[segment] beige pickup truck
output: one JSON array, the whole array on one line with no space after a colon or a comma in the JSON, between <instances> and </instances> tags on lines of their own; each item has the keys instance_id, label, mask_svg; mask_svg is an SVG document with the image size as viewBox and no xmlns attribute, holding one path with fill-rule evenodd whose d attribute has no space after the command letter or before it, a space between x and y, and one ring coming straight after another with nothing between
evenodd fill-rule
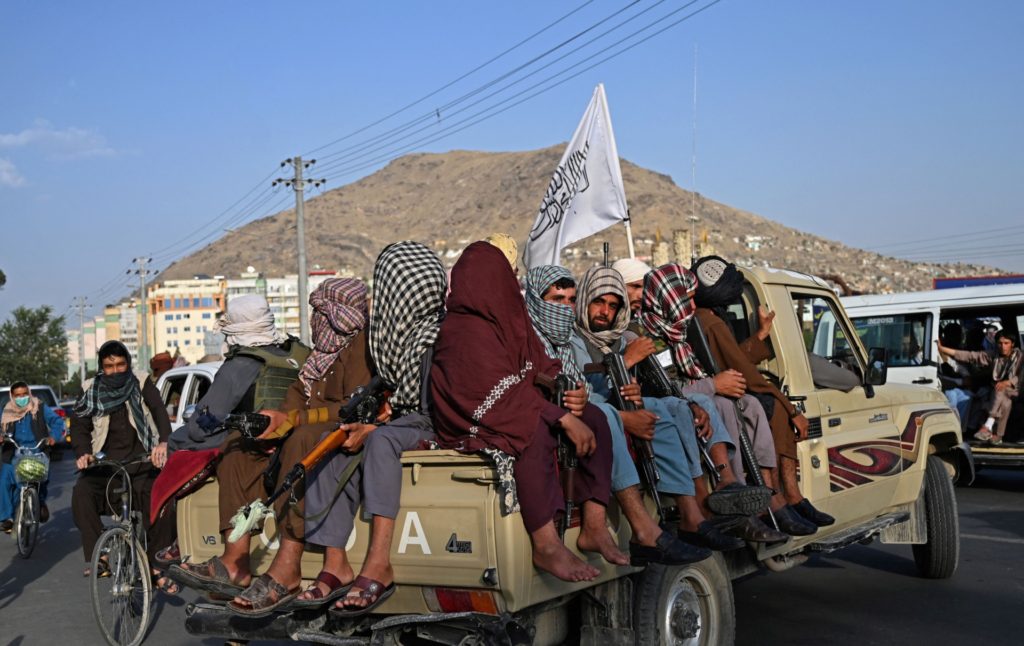
<instances>
[{"instance_id":1,"label":"beige pickup truck","mask_svg":"<svg viewBox=\"0 0 1024 646\"><path fill-rule=\"evenodd\" d=\"M404 454L402 505L397 521L392 560L399 586L376 614L342 622L321 611L284 612L262 619L242 619L213 603L194 603L188 608L187 629L190 633L232 639L288 639L329 644L449 644L453 645L514 644L732 644L735 631L732 580L759 569L778 571L801 564L812 552L828 552L877 537L883 542L910 544L921 575L930 578L947 578L955 572L959 555L958 520L952 480L973 477L973 467L956 418L939 391L886 383L885 357L862 346L836 296L821 279L783 270L749 269L742 301L731 308L731 325L741 338L755 328L758 304L777 312L770 340L776 355L760 367L803 409L812 426L809 440L799 443L801 488L815 506L837 518L835 525L782 544L750 546L685 567L618 568L581 553L603 573L593 582L571 585L534 569L529 540L519 516L500 515L494 469L484 460L447 451L414 451ZM215 481L178 502L180 548L195 561L221 553ZM809 359L811 351L843 363L860 377L863 384L846 393L815 386ZM253 545L254 567L267 566L276 547L275 528L269 520ZM357 523L347 547L356 569L367 546L368 524ZM610 529L626 549L630 527L613 504L609 511ZM303 560L303 575L312 579L319 570L321 555L310 548ZM568 529L566 544L575 545L576 528Z\"/></svg>"}]
</instances>

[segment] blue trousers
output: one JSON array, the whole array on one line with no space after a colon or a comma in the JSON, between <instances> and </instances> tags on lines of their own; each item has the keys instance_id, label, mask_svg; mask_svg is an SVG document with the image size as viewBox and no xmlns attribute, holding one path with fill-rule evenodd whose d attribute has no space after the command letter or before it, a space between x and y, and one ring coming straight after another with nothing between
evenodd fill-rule
<instances>
[{"instance_id":1,"label":"blue trousers","mask_svg":"<svg viewBox=\"0 0 1024 646\"><path fill-rule=\"evenodd\" d=\"M658 415L652 444L660 476L658 491L670 495L695 495L694 480L702 475L702 467L693 418L687 402L673 397L656 399L644 398L644 408ZM608 403L601 403L597 406L604 412L611 428L613 453L612 476L612 490L617 492L640 483L639 475L628 448L628 442L618 411ZM722 442L734 448L721 418L712 402L706 396L698 395L708 402L694 400L708 412L713 430L709 445Z\"/></svg>"},{"instance_id":2,"label":"blue trousers","mask_svg":"<svg viewBox=\"0 0 1024 646\"><path fill-rule=\"evenodd\" d=\"M19 502L20 486L17 482L12 464L4 462L0 464L0 521L12 519ZM39 489L39 500L41 505L46 503L47 482L43 481Z\"/></svg>"}]
</instances>

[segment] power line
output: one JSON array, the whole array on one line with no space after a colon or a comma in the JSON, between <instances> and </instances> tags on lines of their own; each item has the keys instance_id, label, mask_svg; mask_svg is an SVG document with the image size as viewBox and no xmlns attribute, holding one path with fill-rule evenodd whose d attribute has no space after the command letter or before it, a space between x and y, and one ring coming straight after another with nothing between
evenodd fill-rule
<instances>
[{"instance_id":1,"label":"power line","mask_svg":"<svg viewBox=\"0 0 1024 646\"><path fill-rule=\"evenodd\" d=\"M321 167L322 172L333 169L403 140L417 133L425 131L494 97L579 52L663 4L667 0L659 0L651 6L637 13L569 51L456 111L448 111L453 107L522 69L555 51L563 45L551 49L543 55L536 57L529 62L468 93L438 109L436 122L434 120L435 112L430 112L412 121L343 150L352 151L339 159L334 159ZM522 91L503 100L509 101L555 77L618 45L641 32L698 2L700 0L692 0L659 19L600 50L569 67ZM577 37L590 31L625 10L624 8L566 40L563 44L573 42ZM426 125L398 139L391 138L424 121L430 121ZM321 158L321 161L338 156L342 151ZM376 140L385 142L367 150Z\"/></svg>"},{"instance_id":2,"label":"power line","mask_svg":"<svg viewBox=\"0 0 1024 646\"><path fill-rule=\"evenodd\" d=\"M589 5L594 0L588 0L548 25L488 60L437 89L418 99L371 123L361 127L347 134L319 147L306 152L303 156L311 155L350 138L386 121L434 96L494 62L550 29ZM636 0L630 4L633 4L640 0Z\"/></svg>"},{"instance_id":3,"label":"power line","mask_svg":"<svg viewBox=\"0 0 1024 646\"><path fill-rule=\"evenodd\" d=\"M962 239L979 236L983 236L995 233L1002 233L1019 229L1024 230L1024 225L1013 225L993 229L983 230L938 236L930 238L921 238L916 240L882 245L875 245L874 249L887 249L895 247L913 246L934 241L938 241L954 239Z\"/></svg>"},{"instance_id":4,"label":"power line","mask_svg":"<svg viewBox=\"0 0 1024 646\"><path fill-rule=\"evenodd\" d=\"M429 136L413 142L401 149L395 149L368 162L352 167L345 167L332 175L328 175L326 179L334 179L375 166L383 161L390 161L405 153L416 149L420 146L438 141L494 117L561 85L625 53L717 4L723 0L715 0L701 7L647 36L601 59L565 78L506 106L498 110L494 109L522 95L539 86L592 59L594 55L576 63L549 77L501 101L443 129L433 136ZM664 16L598 52L600 54L619 45L642 32L664 21ZM471 120L480 115L485 115L478 119ZM487 114L491 109L496 111ZM690 1L687 6L695 3ZM466 124L457 128L461 124Z\"/></svg>"}]
</instances>

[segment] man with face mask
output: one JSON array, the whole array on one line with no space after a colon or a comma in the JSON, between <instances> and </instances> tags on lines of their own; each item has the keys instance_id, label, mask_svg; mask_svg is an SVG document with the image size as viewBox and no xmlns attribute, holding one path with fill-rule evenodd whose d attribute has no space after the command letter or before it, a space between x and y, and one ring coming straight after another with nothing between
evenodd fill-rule
<instances>
[{"instance_id":1,"label":"man with face mask","mask_svg":"<svg viewBox=\"0 0 1024 646\"><path fill-rule=\"evenodd\" d=\"M10 399L4 407L0 421L2 432L23 447L34 447L40 440L45 440L43 450L53 445L63 436L64 422L53 410L31 395L30 389L27 383L19 381L13 384L10 389ZM0 465L0 529L9 533L13 526L13 512L17 504L19 493L19 486L16 481L13 467L10 463L15 449L5 444ZM45 501L48 481L43 481L39 488L40 521L46 523L49 519L50 513Z\"/></svg>"},{"instance_id":2,"label":"man with face mask","mask_svg":"<svg viewBox=\"0 0 1024 646\"><path fill-rule=\"evenodd\" d=\"M146 375L138 376L131 371L131 357L126 347L118 341L107 341L98 351L99 372L91 384L84 384L85 392L75 405L71 425L71 443L76 456L76 467L83 471L74 487L72 495L72 511L75 523L82 536L83 555L87 563L91 561L93 549L103 529L100 513L110 513L106 487L112 474L108 469L87 469L101 452L110 460L126 460L148 454L151 463L129 466L134 493L133 502L140 510L148 510L150 492L158 472L167 460L167 439L170 434L170 423L160 395ZM143 514L147 529L149 556L152 561L156 549L169 543L173 532L173 518L165 519L150 525L147 514ZM88 567L83 575L91 574Z\"/></svg>"}]
</instances>

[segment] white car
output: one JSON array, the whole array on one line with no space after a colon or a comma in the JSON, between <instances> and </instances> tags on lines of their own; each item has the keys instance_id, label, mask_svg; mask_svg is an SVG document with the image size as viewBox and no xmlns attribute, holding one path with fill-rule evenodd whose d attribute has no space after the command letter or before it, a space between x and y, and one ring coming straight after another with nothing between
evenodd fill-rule
<instances>
[{"instance_id":1,"label":"white car","mask_svg":"<svg viewBox=\"0 0 1024 646\"><path fill-rule=\"evenodd\" d=\"M216 374L223 362L219 361L185 366L171 369L162 375L158 381L157 388L166 407L173 431L184 425L187 417L186 413L203 397L213 382Z\"/></svg>"}]
</instances>

